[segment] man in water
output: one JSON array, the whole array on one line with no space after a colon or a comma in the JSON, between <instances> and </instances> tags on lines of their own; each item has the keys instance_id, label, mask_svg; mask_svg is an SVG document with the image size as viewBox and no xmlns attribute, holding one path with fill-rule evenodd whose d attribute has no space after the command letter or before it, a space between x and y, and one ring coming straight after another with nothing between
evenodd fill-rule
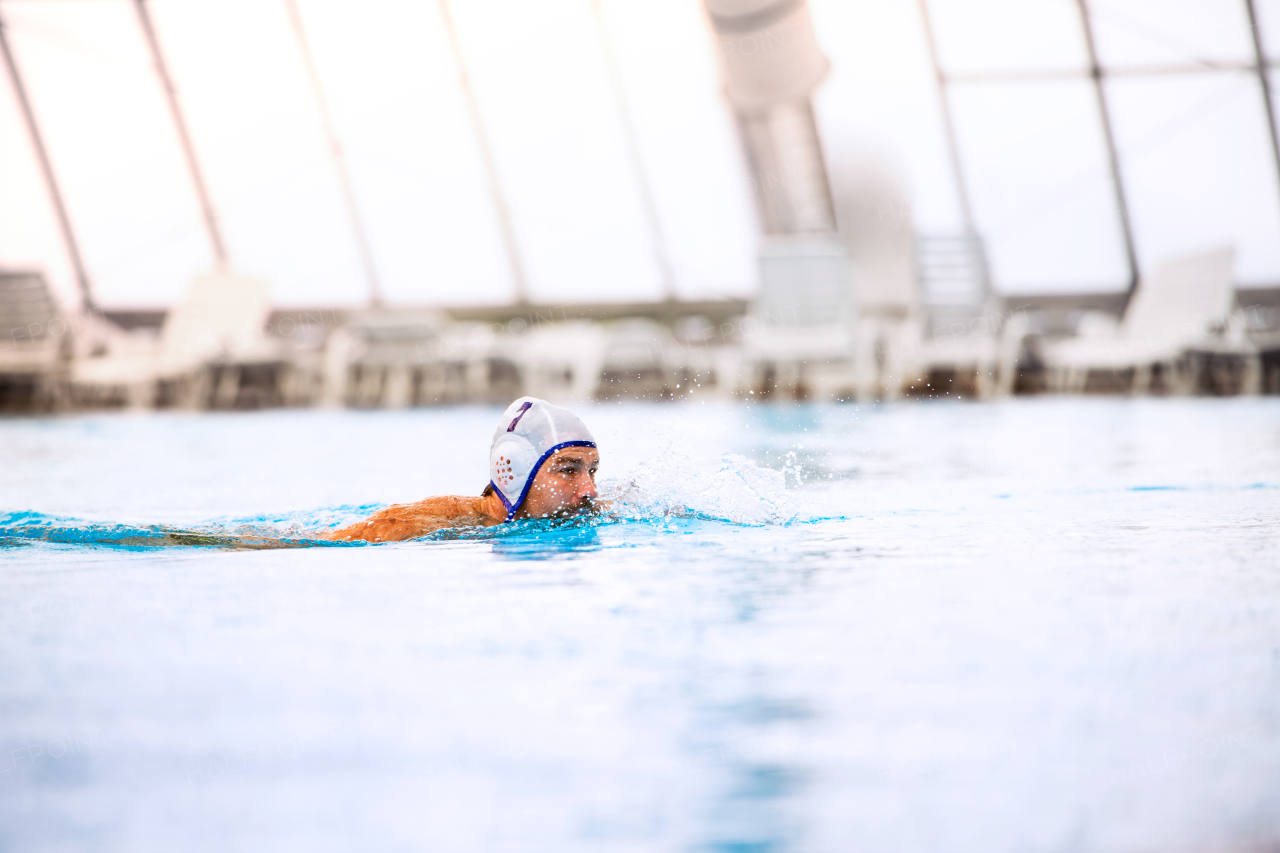
<instances>
[{"instance_id":1,"label":"man in water","mask_svg":"<svg viewBox=\"0 0 1280 853\"><path fill-rule=\"evenodd\" d=\"M510 404L494 432L490 456L490 481L480 497L450 496L431 497L417 503L387 507L366 520L330 533L328 539L346 541L388 542L415 538L446 527L490 526L525 518L571 517L597 510L595 478L600 459L596 443L584 424L570 411L533 397L523 397Z\"/></svg>"}]
</instances>

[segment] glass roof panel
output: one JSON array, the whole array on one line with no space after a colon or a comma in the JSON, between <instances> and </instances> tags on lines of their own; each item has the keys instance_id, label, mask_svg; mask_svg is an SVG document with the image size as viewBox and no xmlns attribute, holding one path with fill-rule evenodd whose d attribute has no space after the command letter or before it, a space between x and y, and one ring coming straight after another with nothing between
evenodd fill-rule
<instances>
[{"instance_id":1,"label":"glass roof panel","mask_svg":"<svg viewBox=\"0 0 1280 853\"><path fill-rule=\"evenodd\" d=\"M914 2L889 4L876 2L855 5L844 0L810 0L823 48L831 61L831 72L815 94L813 102L822 134L823 148L835 196L858 194L853 187L868 170L877 172L909 198L905 209L892 214L901 222L931 232L958 232L962 225L938 102L937 83L931 71L917 6Z\"/></svg>"},{"instance_id":2,"label":"glass roof panel","mask_svg":"<svg viewBox=\"0 0 1280 853\"><path fill-rule=\"evenodd\" d=\"M1207 74L1113 80L1108 87L1141 266L1146 268L1166 258L1227 243L1237 247L1237 275L1242 283L1280 283L1280 187L1266 126L1260 86L1252 74Z\"/></svg>"},{"instance_id":3,"label":"glass roof panel","mask_svg":"<svg viewBox=\"0 0 1280 853\"><path fill-rule=\"evenodd\" d=\"M945 71L956 74L1024 71L1029 70L1082 70L1086 65L1086 54L1081 35L1079 12L1074 0L928 0L941 61Z\"/></svg>"},{"instance_id":4,"label":"glass roof panel","mask_svg":"<svg viewBox=\"0 0 1280 853\"><path fill-rule=\"evenodd\" d=\"M1229 63L1252 62L1253 54L1247 11L1243 0L1088 0L1100 62L1104 67L1123 68L1223 62Z\"/></svg>"},{"instance_id":5,"label":"glass roof panel","mask_svg":"<svg viewBox=\"0 0 1280 853\"><path fill-rule=\"evenodd\" d=\"M979 231L986 238L995 287L1005 293L1049 292L1122 289L1128 282L1128 271L1095 97L1090 83L1082 80L957 86L952 89L960 143Z\"/></svg>"}]
</instances>

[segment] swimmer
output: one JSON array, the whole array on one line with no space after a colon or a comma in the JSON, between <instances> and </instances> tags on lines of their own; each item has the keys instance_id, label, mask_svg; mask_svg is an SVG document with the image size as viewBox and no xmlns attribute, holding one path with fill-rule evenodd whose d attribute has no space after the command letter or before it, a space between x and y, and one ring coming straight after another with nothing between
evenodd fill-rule
<instances>
[{"instance_id":1,"label":"swimmer","mask_svg":"<svg viewBox=\"0 0 1280 853\"><path fill-rule=\"evenodd\" d=\"M447 527L492 526L520 519L570 517L598 511L595 477L600 460L597 445L585 425L570 411L534 397L520 397L508 407L494 432L490 454L490 480L480 497L452 496L431 497L413 504L393 505L362 521L328 534L328 540L386 542L415 538Z\"/></svg>"}]
</instances>

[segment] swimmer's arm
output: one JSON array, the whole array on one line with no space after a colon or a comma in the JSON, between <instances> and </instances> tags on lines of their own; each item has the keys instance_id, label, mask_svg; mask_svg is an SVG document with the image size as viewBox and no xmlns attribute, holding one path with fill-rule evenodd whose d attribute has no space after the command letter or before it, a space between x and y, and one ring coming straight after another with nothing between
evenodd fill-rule
<instances>
[{"instance_id":1,"label":"swimmer's arm","mask_svg":"<svg viewBox=\"0 0 1280 853\"><path fill-rule=\"evenodd\" d=\"M415 538L445 528L493 523L483 511L480 498L446 496L429 498L414 504L392 505L374 514L368 519L330 533L325 538L337 541L391 542Z\"/></svg>"}]
</instances>

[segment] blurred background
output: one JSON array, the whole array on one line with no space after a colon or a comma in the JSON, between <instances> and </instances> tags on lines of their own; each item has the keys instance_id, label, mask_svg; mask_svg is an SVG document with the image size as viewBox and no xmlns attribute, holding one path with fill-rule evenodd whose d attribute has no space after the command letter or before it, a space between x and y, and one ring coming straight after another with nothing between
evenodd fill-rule
<instances>
[{"instance_id":1,"label":"blurred background","mask_svg":"<svg viewBox=\"0 0 1280 853\"><path fill-rule=\"evenodd\" d=\"M165 407L226 409L313 405L380 407L505 401L522 392L560 400L689 397L838 400L1068 391L1197 394L1280 393L1280 152L1277 130L1280 0L555 0L534 4L482 0L345 4L324 0L2 0L6 84L0 86L0 401L10 411Z\"/></svg>"}]
</instances>

